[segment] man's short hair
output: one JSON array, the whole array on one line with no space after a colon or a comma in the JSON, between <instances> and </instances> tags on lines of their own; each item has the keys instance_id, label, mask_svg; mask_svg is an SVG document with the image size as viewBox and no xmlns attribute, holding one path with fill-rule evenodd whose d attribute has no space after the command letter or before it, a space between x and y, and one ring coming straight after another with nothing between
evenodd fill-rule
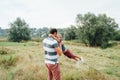
<instances>
[{"instance_id":1,"label":"man's short hair","mask_svg":"<svg viewBox=\"0 0 120 80\"><path fill-rule=\"evenodd\" d=\"M57 29L55 28L53 28L50 30L50 34L54 34L56 32L57 34Z\"/></svg>"}]
</instances>

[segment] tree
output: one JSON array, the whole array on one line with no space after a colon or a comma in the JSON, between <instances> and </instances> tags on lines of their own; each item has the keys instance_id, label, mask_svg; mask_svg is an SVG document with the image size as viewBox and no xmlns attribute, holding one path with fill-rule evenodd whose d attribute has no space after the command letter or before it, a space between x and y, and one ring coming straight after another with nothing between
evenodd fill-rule
<instances>
[{"instance_id":1,"label":"tree","mask_svg":"<svg viewBox=\"0 0 120 80\"><path fill-rule=\"evenodd\" d=\"M24 20L20 20L22 19L18 17L19 18L15 19L17 20L12 23L10 23L10 27L11 27L9 30L9 39L10 41L19 42L23 40L26 40L24 41L29 40L31 39L30 32L30 28L29 30L28 25Z\"/></svg>"},{"instance_id":2,"label":"tree","mask_svg":"<svg viewBox=\"0 0 120 80\"><path fill-rule=\"evenodd\" d=\"M7 37L8 33L7 34L7 29L2 29L0 26L0 37Z\"/></svg>"},{"instance_id":3,"label":"tree","mask_svg":"<svg viewBox=\"0 0 120 80\"><path fill-rule=\"evenodd\" d=\"M117 30L115 36L114 35L114 40L119 41L120 41L120 30Z\"/></svg>"},{"instance_id":4,"label":"tree","mask_svg":"<svg viewBox=\"0 0 120 80\"><path fill-rule=\"evenodd\" d=\"M71 40L76 39L77 35L76 37L76 31L77 31L76 27L72 25L71 27L65 29L65 32L64 36L65 40Z\"/></svg>"},{"instance_id":5,"label":"tree","mask_svg":"<svg viewBox=\"0 0 120 80\"><path fill-rule=\"evenodd\" d=\"M97 16L96 15L91 13L88 13L84 15L78 14L76 18L76 21L78 29L78 36L81 41L87 45L85 46L100 46L104 48L105 47L107 47L109 40L111 40L113 37L115 32L118 27L118 24L114 21L115 20L111 18L106 16L105 14L101 14Z\"/></svg>"},{"instance_id":6,"label":"tree","mask_svg":"<svg viewBox=\"0 0 120 80\"><path fill-rule=\"evenodd\" d=\"M37 37L37 29L35 28L30 28L31 36L32 37Z\"/></svg>"},{"instance_id":7,"label":"tree","mask_svg":"<svg viewBox=\"0 0 120 80\"><path fill-rule=\"evenodd\" d=\"M37 33L41 36L39 37L44 38L48 36L49 32L49 28L45 27L42 28L37 31Z\"/></svg>"},{"instance_id":8,"label":"tree","mask_svg":"<svg viewBox=\"0 0 120 80\"><path fill-rule=\"evenodd\" d=\"M65 32L64 28L57 28L58 34L61 34L64 39L64 32Z\"/></svg>"}]
</instances>

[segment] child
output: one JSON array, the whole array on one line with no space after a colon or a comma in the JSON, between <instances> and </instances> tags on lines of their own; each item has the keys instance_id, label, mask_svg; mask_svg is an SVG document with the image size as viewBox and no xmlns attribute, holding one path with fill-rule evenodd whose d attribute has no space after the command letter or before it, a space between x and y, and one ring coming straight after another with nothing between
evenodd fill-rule
<instances>
[{"instance_id":1,"label":"child","mask_svg":"<svg viewBox=\"0 0 120 80\"><path fill-rule=\"evenodd\" d=\"M67 50L63 43L62 39L62 35L60 34L56 35L58 36L54 36L51 34L48 35L50 36L57 40L59 44L60 47L62 48L63 54L69 58L71 58L75 60L76 61L82 60L81 59L81 58L75 55L68 49Z\"/></svg>"}]
</instances>

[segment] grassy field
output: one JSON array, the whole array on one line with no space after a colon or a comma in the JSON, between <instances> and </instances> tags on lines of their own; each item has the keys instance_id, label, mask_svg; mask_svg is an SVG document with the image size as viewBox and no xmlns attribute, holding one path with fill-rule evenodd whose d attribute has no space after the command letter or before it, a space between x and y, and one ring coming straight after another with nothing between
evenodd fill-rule
<instances>
[{"instance_id":1,"label":"grassy field","mask_svg":"<svg viewBox=\"0 0 120 80\"><path fill-rule=\"evenodd\" d=\"M102 49L97 47L86 47L82 44L70 41L66 41L65 43L67 48L71 49L71 51L75 54L84 58L84 63L81 63L79 64L74 61L75 60L69 59L63 55L60 57L59 58L60 67L61 71L61 76L62 80L120 80L120 42L117 43L117 45L111 47L106 49ZM11 42L0 42L0 80L46 80L47 75L47 71L44 62L44 53L41 42L34 42L30 41L32 42L15 43Z\"/></svg>"}]
</instances>

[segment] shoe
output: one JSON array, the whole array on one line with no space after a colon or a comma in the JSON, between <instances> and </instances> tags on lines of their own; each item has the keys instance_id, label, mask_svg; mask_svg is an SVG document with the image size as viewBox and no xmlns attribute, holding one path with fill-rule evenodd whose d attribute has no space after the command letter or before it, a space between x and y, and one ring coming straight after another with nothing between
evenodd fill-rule
<instances>
[{"instance_id":1,"label":"shoe","mask_svg":"<svg viewBox=\"0 0 120 80\"><path fill-rule=\"evenodd\" d=\"M80 57L81 62L85 62L84 61L83 57Z\"/></svg>"},{"instance_id":2,"label":"shoe","mask_svg":"<svg viewBox=\"0 0 120 80\"><path fill-rule=\"evenodd\" d=\"M84 61L83 57L79 57L81 58L76 62L79 63L84 62Z\"/></svg>"}]
</instances>

